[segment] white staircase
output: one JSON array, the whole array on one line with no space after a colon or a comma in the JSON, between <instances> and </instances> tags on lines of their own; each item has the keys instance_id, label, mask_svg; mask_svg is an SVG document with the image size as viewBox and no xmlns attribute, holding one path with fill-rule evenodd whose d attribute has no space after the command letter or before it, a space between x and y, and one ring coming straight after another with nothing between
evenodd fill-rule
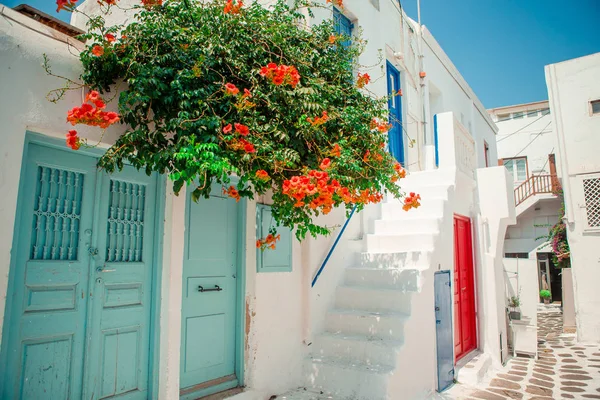
<instances>
[{"instance_id":1,"label":"white staircase","mask_svg":"<svg viewBox=\"0 0 600 400\"><path fill-rule=\"evenodd\" d=\"M363 400L391 400L425 398L433 388L434 376L419 376L419 363L435 363L431 339L435 334L433 303L433 281L427 277L432 275L432 264L450 186L438 172L423 172L411 175L401 182L403 190L421 193L422 206L407 212L402 209L403 202L391 199L381 205L381 220L375 221L373 233L364 236L364 251L357 259L357 264L346 269L343 282L336 290L334 308L326 315L325 332L316 336L311 346L311 354L305 365L306 386L308 390L342 399Z\"/></svg>"}]
</instances>

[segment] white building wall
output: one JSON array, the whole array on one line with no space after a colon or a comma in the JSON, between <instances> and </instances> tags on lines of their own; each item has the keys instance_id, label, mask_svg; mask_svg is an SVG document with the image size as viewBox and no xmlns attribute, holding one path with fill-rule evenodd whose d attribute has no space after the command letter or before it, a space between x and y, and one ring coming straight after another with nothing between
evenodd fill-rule
<instances>
[{"instance_id":1,"label":"white building wall","mask_svg":"<svg viewBox=\"0 0 600 400\"><path fill-rule=\"evenodd\" d=\"M548 235L549 229L559 221L560 201L559 199L556 199L539 202L535 207L531 207L527 210L517 217L517 223L508 227L506 235L504 253L528 253L532 259L536 259L536 253L541 252L551 252L551 248L548 240L540 237Z\"/></svg>"},{"instance_id":2,"label":"white building wall","mask_svg":"<svg viewBox=\"0 0 600 400\"><path fill-rule=\"evenodd\" d=\"M553 121L558 139L559 156L562 160L563 187L565 191L566 220L568 227L568 237L571 250L571 259L573 274L578 340L585 342L600 342L600 292L597 287L600 280L600 259L598 249L600 245L600 234L598 229L587 229L587 213L590 209L591 203L586 206L582 179L594 177L600 170L600 158L597 153L600 148L600 114L592 114L590 101L600 99L600 52L588 56L546 66L546 78Z\"/></svg>"}]
</instances>

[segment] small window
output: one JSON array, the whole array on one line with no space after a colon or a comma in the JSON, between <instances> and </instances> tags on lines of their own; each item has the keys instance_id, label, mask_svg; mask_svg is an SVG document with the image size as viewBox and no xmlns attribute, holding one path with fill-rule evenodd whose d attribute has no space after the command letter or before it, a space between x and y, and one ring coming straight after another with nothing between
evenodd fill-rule
<instances>
[{"instance_id":1,"label":"small window","mask_svg":"<svg viewBox=\"0 0 600 400\"><path fill-rule=\"evenodd\" d=\"M524 112L516 112L512 114L512 118L515 119L519 119L523 118L524 114Z\"/></svg>"},{"instance_id":2,"label":"small window","mask_svg":"<svg viewBox=\"0 0 600 400\"><path fill-rule=\"evenodd\" d=\"M497 117L499 122L502 121L510 120L511 117L510 114L499 114Z\"/></svg>"},{"instance_id":3,"label":"small window","mask_svg":"<svg viewBox=\"0 0 600 400\"><path fill-rule=\"evenodd\" d=\"M334 28L335 32L339 35L342 35L351 38L352 36L354 26L350 20L350 19L343 15L337 8L333 8L333 12ZM340 43L346 47L350 46L352 40L345 40Z\"/></svg>"},{"instance_id":4,"label":"small window","mask_svg":"<svg viewBox=\"0 0 600 400\"><path fill-rule=\"evenodd\" d=\"M519 183L524 182L527 178L528 174L527 169L527 160L525 156L520 158L506 159L503 160L505 166L509 172L513 177L515 183Z\"/></svg>"},{"instance_id":5,"label":"small window","mask_svg":"<svg viewBox=\"0 0 600 400\"><path fill-rule=\"evenodd\" d=\"M527 253L505 253L505 258L510 258L527 259L529 258L529 254Z\"/></svg>"},{"instance_id":6,"label":"small window","mask_svg":"<svg viewBox=\"0 0 600 400\"><path fill-rule=\"evenodd\" d=\"M282 226L277 226L271 212L271 207L267 205L259 204L258 203L256 213L257 240L266 238L271 228L275 227L280 238L275 244L275 249L267 248L263 250L259 248L256 249L257 255L257 272L288 272L292 271L292 233L290 229Z\"/></svg>"},{"instance_id":7,"label":"small window","mask_svg":"<svg viewBox=\"0 0 600 400\"><path fill-rule=\"evenodd\" d=\"M538 116L538 112L540 111L537 110L531 110L533 111L528 111L527 113L527 117L529 118L536 117Z\"/></svg>"},{"instance_id":8,"label":"small window","mask_svg":"<svg viewBox=\"0 0 600 400\"><path fill-rule=\"evenodd\" d=\"M595 100L590 102L591 106L591 111L593 115L598 114L600 114L600 100Z\"/></svg>"}]
</instances>

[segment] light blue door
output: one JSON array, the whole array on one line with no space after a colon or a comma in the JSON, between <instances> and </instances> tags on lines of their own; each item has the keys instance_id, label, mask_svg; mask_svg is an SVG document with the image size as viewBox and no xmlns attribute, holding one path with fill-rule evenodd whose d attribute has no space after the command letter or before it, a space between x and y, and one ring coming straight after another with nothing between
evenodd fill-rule
<instances>
[{"instance_id":1,"label":"light blue door","mask_svg":"<svg viewBox=\"0 0 600 400\"><path fill-rule=\"evenodd\" d=\"M2 344L5 364L1 366L0 377L4 382L1 397L7 399L97 399L118 396L122 398L147 398L150 301L150 272L154 266L152 258L156 187L156 177L148 178L128 167L121 173L109 177L96 170L96 158L30 143L24 165L23 184L19 196L18 235L12 257L11 285L7 302L7 317ZM123 187L140 189L143 195L135 194L130 190L111 197L112 182L126 182ZM120 264L107 262L111 244L122 251L119 259L127 262ZM111 207L119 210L111 215ZM119 226L115 232L111 226Z\"/></svg>"},{"instance_id":2,"label":"light blue door","mask_svg":"<svg viewBox=\"0 0 600 400\"><path fill-rule=\"evenodd\" d=\"M198 392L203 395L239 385L236 375L236 331L237 275L238 207L236 201L222 194L220 185L214 185L210 199L201 198L196 204L188 192L186 210L186 229L183 272L182 330L180 384L182 397L198 398Z\"/></svg>"},{"instance_id":3,"label":"light blue door","mask_svg":"<svg viewBox=\"0 0 600 400\"><path fill-rule=\"evenodd\" d=\"M454 357L453 353L454 347L452 333L452 297L450 271L441 271L434 274L435 301L436 332L437 346L438 391L441 392L454 383Z\"/></svg>"},{"instance_id":4,"label":"light blue door","mask_svg":"<svg viewBox=\"0 0 600 400\"><path fill-rule=\"evenodd\" d=\"M387 66L388 104L390 123L392 124L392 128L388 131L389 143L389 148L391 153L396 159L400 163L404 165L404 151L403 136L402 113L401 98L398 94L401 88L400 75L399 71L392 65L388 61Z\"/></svg>"}]
</instances>

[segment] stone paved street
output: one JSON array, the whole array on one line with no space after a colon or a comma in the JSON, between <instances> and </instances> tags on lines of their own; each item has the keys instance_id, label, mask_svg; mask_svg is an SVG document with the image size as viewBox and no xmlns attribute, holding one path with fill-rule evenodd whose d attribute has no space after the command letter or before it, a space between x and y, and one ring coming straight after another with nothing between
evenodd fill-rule
<instances>
[{"instance_id":1,"label":"stone paved street","mask_svg":"<svg viewBox=\"0 0 600 400\"><path fill-rule=\"evenodd\" d=\"M538 311L538 337L539 359L535 360L528 358L517 357L510 360L503 371L499 372L493 377L481 388L465 390L460 384L455 388L451 389L444 398L497 400L510 399L532 399L540 400L563 399L600 399L600 345L577 345L575 333L563 333L562 324L562 314L558 308L545 306L544 311ZM464 393L458 395L451 393Z\"/></svg>"}]
</instances>

